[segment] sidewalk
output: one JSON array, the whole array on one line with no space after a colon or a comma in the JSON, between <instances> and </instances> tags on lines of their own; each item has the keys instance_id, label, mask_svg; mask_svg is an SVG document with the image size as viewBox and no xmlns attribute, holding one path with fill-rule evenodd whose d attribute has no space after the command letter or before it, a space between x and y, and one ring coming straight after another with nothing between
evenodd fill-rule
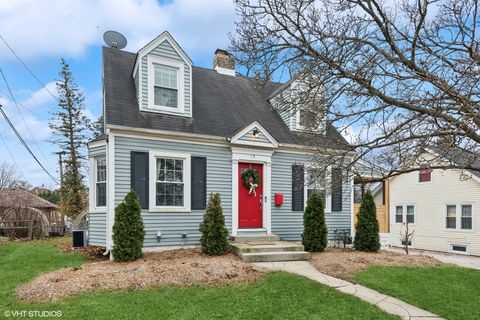
<instances>
[{"instance_id":1,"label":"sidewalk","mask_svg":"<svg viewBox=\"0 0 480 320\"><path fill-rule=\"evenodd\" d=\"M320 283L336 289L344 293L352 295L360 299L377 306L387 313L399 316L403 319L413 320L417 320L421 319L426 320L433 319L438 320L443 318L397 299L380 293L360 285L353 284L343 280L329 276L320 272L307 261L289 261L285 262L268 262L254 263L254 265L268 269L278 271L285 271L303 276Z\"/></svg>"}]
</instances>

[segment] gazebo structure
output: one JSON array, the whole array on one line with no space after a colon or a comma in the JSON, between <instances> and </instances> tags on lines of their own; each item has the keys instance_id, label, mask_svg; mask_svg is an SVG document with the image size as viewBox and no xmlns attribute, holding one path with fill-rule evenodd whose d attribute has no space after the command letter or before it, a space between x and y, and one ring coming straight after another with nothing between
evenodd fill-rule
<instances>
[{"instance_id":1,"label":"gazebo structure","mask_svg":"<svg viewBox=\"0 0 480 320\"><path fill-rule=\"evenodd\" d=\"M58 206L23 189L4 189L0 191L0 235L13 238L40 238L45 236L64 235L65 229L64 222L64 218Z\"/></svg>"}]
</instances>

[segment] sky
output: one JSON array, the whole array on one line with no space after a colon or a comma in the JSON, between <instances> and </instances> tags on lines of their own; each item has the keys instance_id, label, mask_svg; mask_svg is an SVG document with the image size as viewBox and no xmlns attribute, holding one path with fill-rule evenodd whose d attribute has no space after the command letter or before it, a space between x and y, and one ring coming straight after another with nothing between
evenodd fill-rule
<instances>
[{"instance_id":1,"label":"sky","mask_svg":"<svg viewBox=\"0 0 480 320\"><path fill-rule=\"evenodd\" d=\"M175 0L169 1L147 0L48 0L0 0L0 34L42 84L35 79L0 40L0 66L13 93L11 98L6 84L0 76L0 104L31 149L51 174L58 178L58 159L54 152L59 151L57 146L49 142L52 134L48 126L49 115L57 109L56 101L49 92L55 94L55 82L58 78L61 57L67 61L77 82L85 94L86 115L93 120L97 119L102 110L101 49L104 44L102 36L105 31L114 30L121 33L127 38L128 44L124 50L135 52L164 31L169 31L197 66L212 67L214 49L221 48L226 49L229 45L228 33L234 31L235 12L232 0ZM20 176L34 186L56 187L56 183L44 172L22 146L4 120L0 117L0 162L5 161L14 164Z\"/></svg>"}]
</instances>

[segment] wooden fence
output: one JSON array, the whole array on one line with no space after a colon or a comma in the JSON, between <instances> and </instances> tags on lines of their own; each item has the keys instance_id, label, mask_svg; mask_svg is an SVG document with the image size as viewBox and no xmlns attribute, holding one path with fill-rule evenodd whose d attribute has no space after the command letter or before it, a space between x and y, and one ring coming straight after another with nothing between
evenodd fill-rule
<instances>
[{"instance_id":1,"label":"wooden fence","mask_svg":"<svg viewBox=\"0 0 480 320\"><path fill-rule=\"evenodd\" d=\"M379 232L382 233L388 233L389 231L389 217L386 205L376 205L377 218L379 225ZM359 203L355 203L354 206L354 223L356 226L357 220L357 215L361 204Z\"/></svg>"}]
</instances>

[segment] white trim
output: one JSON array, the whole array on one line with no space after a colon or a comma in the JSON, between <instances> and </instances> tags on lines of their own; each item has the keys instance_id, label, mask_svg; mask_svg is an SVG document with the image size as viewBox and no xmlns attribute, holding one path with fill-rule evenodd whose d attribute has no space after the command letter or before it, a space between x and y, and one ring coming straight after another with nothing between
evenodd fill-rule
<instances>
[{"instance_id":1,"label":"white trim","mask_svg":"<svg viewBox=\"0 0 480 320\"><path fill-rule=\"evenodd\" d=\"M354 205L355 207L354 198L354 178L353 173L350 177L350 185L351 191L350 197L351 197L350 201L351 215L351 221L350 225L351 229L351 236L353 240L355 236L355 225L354 221L355 215Z\"/></svg>"},{"instance_id":2,"label":"white trim","mask_svg":"<svg viewBox=\"0 0 480 320\"><path fill-rule=\"evenodd\" d=\"M462 243L448 241L449 248L448 252L452 253L466 255L470 255L470 244L468 243ZM467 248L465 252L453 250L453 246L458 246Z\"/></svg>"},{"instance_id":3,"label":"white trim","mask_svg":"<svg viewBox=\"0 0 480 320\"><path fill-rule=\"evenodd\" d=\"M331 214L332 212L331 208L332 206L331 198L332 194L331 189L331 178L332 166L328 166L326 171L325 174L325 184L324 188L326 199L325 198L324 208L324 212L327 214ZM304 166L304 208L306 208L308 199L308 180L307 180L309 176L308 171L309 167L313 167L311 163L305 163ZM328 190L329 185L330 186L330 190ZM343 195L342 198L343 200Z\"/></svg>"},{"instance_id":4,"label":"white trim","mask_svg":"<svg viewBox=\"0 0 480 320\"><path fill-rule=\"evenodd\" d=\"M259 122L255 121L244 128L234 135L231 139L231 144L237 144L253 146L257 146L273 148L278 148L279 144L276 140L266 129L261 126ZM239 140L244 136L254 130L254 129L258 129L268 140L271 143L269 144L262 142L247 141Z\"/></svg>"},{"instance_id":5,"label":"white trim","mask_svg":"<svg viewBox=\"0 0 480 320\"><path fill-rule=\"evenodd\" d=\"M180 132L152 129L138 128L109 124L111 125L107 125L107 129L115 130L116 135L135 137L149 139L170 139L173 141L182 141L191 142L197 144L216 145L231 146L226 137ZM281 152L306 155L318 153L318 148L301 145L289 144L283 144L279 143L279 148L275 151ZM345 151L332 149L322 149L322 154L336 155L334 154L344 155ZM346 154L352 156L356 154L356 152L349 152Z\"/></svg>"},{"instance_id":6,"label":"white trim","mask_svg":"<svg viewBox=\"0 0 480 320\"><path fill-rule=\"evenodd\" d=\"M408 223L409 226L415 226L417 222L417 213L416 204L414 203L407 203L405 204L399 203L392 205L390 212L394 214L390 214L390 218L392 226L393 225L403 225L407 223L407 206L413 206L414 210L414 223ZM402 207L402 222L396 222L396 207Z\"/></svg>"},{"instance_id":7,"label":"white trim","mask_svg":"<svg viewBox=\"0 0 480 320\"><path fill-rule=\"evenodd\" d=\"M107 151L106 155L107 163L107 203L106 226L106 247L109 251L113 246L113 241L112 237L113 231L113 227L115 215L115 164L115 153L114 144L115 138L114 133L107 129L106 131L108 136L107 145Z\"/></svg>"},{"instance_id":8,"label":"white trim","mask_svg":"<svg viewBox=\"0 0 480 320\"><path fill-rule=\"evenodd\" d=\"M105 213L107 210L107 205L100 207L96 207L96 197L97 163L98 159L106 159L106 155L101 155L99 156L89 158L89 213ZM107 185L106 189L108 193L108 178L107 179L106 183ZM108 163L106 163L107 167L107 171L108 171ZM107 172L107 177L109 176Z\"/></svg>"},{"instance_id":9,"label":"white trim","mask_svg":"<svg viewBox=\"0 0 480 320\"><path fill-rule=\"evenodd\" d=\"M443 230L449 232L475 233L475 203L467 201L462 201L460 202L447 202L443 204ZM470 205L472 209L472 217L471 215L472 223L472 229L461 229L461 207L464 205ZM447 219L447 206L455 206L456 222L456 228L447 228L446 217Z\"/></svg>"},{"instance_id":10,"label":"white trim","mask_svg":"<svg viewBox=\"0 0 480 320\"><path fill-rule=\"evenodd\" d=\"M147 111L158 111L162 113L165 113L177 115L183 115L184 111L185 104L184 75L184 63L165 58L160 58L149 56L147 58L147 87L147 99L148 103L147 106ZM173 108L166 106L160 106L154 104L154 97L155 75L155 65L161 65L171 67L177 69L177 108Z\"/></svg>"},{"instance_id":11,"label":"white trim","mask_svg":"<svg viewBox=\"0 0 480 320\"><path fill-rule=\"evenodd\" d=\"M87 143L88 148L90 149L99 147L104 146L106 146L106 140L104 137L104 139L92 141Z\"/></svg>"},{"instance_id":12,"label":"white trim","mask_svg":"<svg viewBox=\"0 0 480 320\"><path fill-rule=\"evenodd\" d=\"M237 148L232 148L232 231L231 229L232 236L238 235L238 203L239 205L238 196L238 183L239 179L238 174L238 163L241 162L263 164L263 187L262 194L263 198L262 223L262 227L266 229L266 233L271 235L271 163L272 165L271 158L273 151Z\"/></svg>"},{"instance_id":13,"label":"white trim","mask_svg":"<svg viewBox=\"0 0 480 320\"><path fill-rule=\"evenodd\" d=\"M191 212L191 155L188 153L182 153L159 150L150 150L149 153L149 212L164 212L168 213L177 212ZM156 158L169 158L180 159L184 161L183 175L184 193L184 207L170 206L156 206L156 181L155 177L156 173L156 164L157 166Z\"/></svg>"}]
</instances>

